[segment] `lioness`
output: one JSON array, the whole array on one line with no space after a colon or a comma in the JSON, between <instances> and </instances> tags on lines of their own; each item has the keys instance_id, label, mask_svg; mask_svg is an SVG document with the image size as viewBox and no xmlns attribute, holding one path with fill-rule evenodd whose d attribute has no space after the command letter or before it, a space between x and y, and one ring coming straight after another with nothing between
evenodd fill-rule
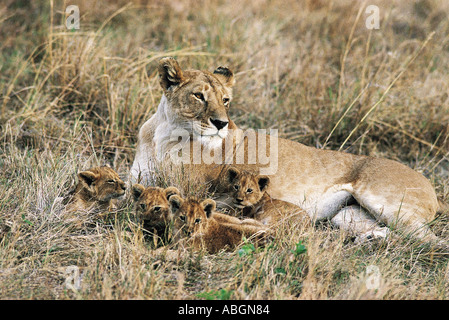
<instances>
[{"instance_id":1,"label":"lioness","mask_svg":"<svg viewBox=\"0 0 449 320\"><path fill-rule=\"evenodd\" d=\"M116 171L106 166L99 167L95 167L78 173L78 182L75 188L72 192L68 200L67 209L71 211L84 210L86 211L91 210L104 214L114 209L116 205L116 199L124 195L126 189L125 184L119 177Z\"/></svg>"},{"instance_id":2,"label":"lioness","mask_svg":"<svg viewBox=\"0 0 449 320\"><path fill-rule=\"evenodd\" d=\"M142 184L136 184L132 186L132 192L135 204L135 210L136 214L143 222L143 227L163 239L167 237L168 230L173 217L168 200L171 195L180 195L180 191L175 187L169 187L165 189L157 187L149 187L145 188Z\"/></svg>"},{"instance_id":3,"label":"lioness","mask_svg":"<svg viewBox=\"0 0 449 320\"><path fill-rule=\"evenodd\" d=\"M255 238L256 244L264 242L270 237L267 229L260 223L251 219L243 220L216 212L216 204L214 200L210 199L201 200L191 197L184 199L176 195L172 195L169 199L174 217L174 230L175 238L185 242L196 250L204 249L210 253L216 253L222 249L232 250L242 242L243 237L250 238Z\"/></svg>"},{"instance_id":4,"label":"lioness","mask_svg":"<svg viewBox=\"0 0 449 320\"><path fill-rule=\"evenodd\" d=\"M182 70L175 59L168 57L160 60L158 68L161 86L164 92L156 113L143 124L139 132L136 154L131 172L135 180L151 177L156 163L165 160L175 160L173 151L186 146L187 157L182 158L186 168L191 170L191 174L201 178L206 182L217 178L223 168L229 163L241 169L263 170L268 167L278 169L270 175L271 184L268 191L273 198L283 200L297 205L306 211L312 220L331 219L344 209L347 203L357 203L361 208L352 212L363 220L367 215L386 225L404 226L421 238L438 240L428 227L428 223L434 218L439 206L435 191L430 182L421 174L396 161L335 151L318 149L292 141L256 133L257 145L252 144L247 135L235 125L228 115L234 81L233 73L227 68L221 66L213 72L194 70ZM277 151L277 157L271 158L268 164L258 158L260 145L271 151ZM236 162L238 150L244 150L244 161ZM187 140L179 132L187 132L189 136ZM210 161L210 154L218 157ZM248 161L255 158L256 162Z\"/></svg>"}]
</instances>

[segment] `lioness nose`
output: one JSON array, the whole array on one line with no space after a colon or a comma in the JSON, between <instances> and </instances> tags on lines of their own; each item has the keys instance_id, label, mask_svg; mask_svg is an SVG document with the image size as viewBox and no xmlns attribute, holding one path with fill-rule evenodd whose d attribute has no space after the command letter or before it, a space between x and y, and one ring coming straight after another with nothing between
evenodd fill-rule
<instances>
[{"instance_id":1,"label":"lioness nose","mask_svg":"<svg viewBox=\"0 0 449 320\"><path fill-rule=\"evenodd\" d=\"M216 119L210 119L211 123L219 130L225 127L228 123L228 121L223 121Z\"/></svg>"}]
</instances>

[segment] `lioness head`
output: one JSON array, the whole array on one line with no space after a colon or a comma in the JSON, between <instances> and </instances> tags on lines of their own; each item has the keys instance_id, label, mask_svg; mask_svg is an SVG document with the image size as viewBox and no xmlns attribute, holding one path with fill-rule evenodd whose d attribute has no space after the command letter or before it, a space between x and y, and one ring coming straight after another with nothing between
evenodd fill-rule
<instances>
[{"instance_id":1,"label":"lioness head","mask_svg":"<svg viewBox=\"0 0 449 320\"><path fill-rule=\"evenodd\" d=\"M158 68L160 83L167 101L167 108L169 108L170 120L176 123L178 128L186 129L195 138L200 140L205 146L217 146L227 136L229 127L228 109L232 98L232 87L234 83L234 77L232 71L225 67L219 67L212 73L207 71L191 70L182 70L177 62L174 58L168 57L160 60Z\"/></svg>"},{"instance_id":2,"label":"lioness head","mask_svg":"<svg viewBox=\"0 0 449 320\"><path fill-rule=\"evenodd\" d=\"M247 171L241 171L233 167L231 167L227 170L224 182L233 202L233 207L242 208L252 206L259 202L263 196L269 184L270 180L268 176L255 174Z\"/></svg>"},{"instance_id":3,"label":"lioness head","mask_svg":"<svg viewBox=\"0 0 449 320\"><path fill-rule=\"evenodd\" d=\"M119 175L112 169L103 165L102 167L96 167L79 173L78 176L79 181L77 188L79 193L86 199L92 201L106 202L124 195L126 189L125 184L119 177Z\"/></svg>"},{"instance_id":4,"label":"lioness head","mask_svg":"<svg viewBox=\"0 0 449 320\"><path fill-rule=\"evenodd\" d=\"M179 233L180 232L186 236L190 236L197 233L202 233L207 227L208 223L208 219L212 214L215 211L216 205L215 201L211 199L207 199L202 201L191 197L185 200L175 194L169 198L172 212L174 216L174 221L175 231Z\"/></svg>"},{"instance_id":5,"label":"lioness head","mask_svg":"<svg viewBox=\"0 0 449 320\"><path fill-rule=\"evenodd\" d=\"M135 209L136 213L144 222L145 226L155 227L167 225L173 218L168 200L171 195L181 195L178 189L174 187L169 187L165 189L157 187L148 187L146 188L140 184L136 184L132 186L132 192L135 203Z\"/></svg>"}]
</instances>

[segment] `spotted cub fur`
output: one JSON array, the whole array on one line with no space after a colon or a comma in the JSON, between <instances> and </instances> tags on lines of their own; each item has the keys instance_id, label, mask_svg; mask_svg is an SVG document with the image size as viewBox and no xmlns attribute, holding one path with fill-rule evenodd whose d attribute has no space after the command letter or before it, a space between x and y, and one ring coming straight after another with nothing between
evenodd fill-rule
<instances>
[{"instance_id":1,"label":"spotted cub fur","mask_svg":"<svg viewBox=\"0 0 449 320\"><path fill-rule=\"evenodd\" d=\"M125 194L126 187L124 182L120 179L118 174L112 168L105 166L96 167L78 173L78 182L74 190L71 194L67 204L67 209L71 211L77 211L82 210L99 212L103 214L111 211L116 208L116 203L117 199Z\"/></svg>"},{"instance_id":2,"label":"spotted cub fur","mask_svg":"<svg viewBox=\"0 0 449 320\"><path fill-rule=\"evenodd\" d=\"M166 237L170 225L173 219L173 215L170 209L170 205L168 201L169 197L173 195L180 195L180 191L175 187L169 187L165 189L157 187L149 187L145 188L142 184L134 184L132 187L132 192L135 204L135 211L136 215L143 223L144 228L153 232L160 237Z\"/></svg>"},{"instance_id":3,"label":"spotted cub fur","mask_svg":"<svg viewBox=\"0 0 449 320\"><path fill-rule=\"evenodd\" d=\"M243 237L250 239L254 239L256 244L261 245L270 237L267 229L260 223L251 219L243 220L216 212L216 204L214 200L208 199L202 201L196 198L192 197L184 199L176 195L169 197L169 200L174 217L174 229L175 235L178 239L187 238L186 242L196 250L204 249L210 253L215 253L223 249L232 250L242 242Z\"/></svg>"}]
</instances>

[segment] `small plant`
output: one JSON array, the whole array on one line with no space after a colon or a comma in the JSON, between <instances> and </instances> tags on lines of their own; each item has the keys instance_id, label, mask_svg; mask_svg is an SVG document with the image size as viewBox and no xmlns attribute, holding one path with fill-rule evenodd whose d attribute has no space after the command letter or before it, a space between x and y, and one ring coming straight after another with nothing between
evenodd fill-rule
<instances>
[{"instance_id":1,"label":"small plant","mask_svg":"<svg viewBox=\"0 0 449 320\"><path fill-rule=\"evenodd\" d=\"M197 295L198 298L202 298L208 300L229 300L231 297L233 293L233 290L229 290L221 289L220 290L214 291L202 292L197 294Z\"/></svg>"},{"instance_id":2,"label":"small plant","mask_svg":"<svg viewBox=\"0 0 449 320\"><path fill-rule=\"evenodd\" d=\"M256 250L254 245L251 243L246 243L238 250L238 254L240 257L244 256L248 256L252 255L255 251ZM246 242L246 239L243 240Z\"/></svg>"},{"instance_id":3,"label":"small plant","mask_svg":"<svg viewBox=\"0 0 449 320\"><path fill-rule=\"evenodd\" d=\"M297 242L295 250L291 250L293 254L297 257L301 255L306 252L308 251L302 242L303 241Z\"/></svg>"}]
</instances>

